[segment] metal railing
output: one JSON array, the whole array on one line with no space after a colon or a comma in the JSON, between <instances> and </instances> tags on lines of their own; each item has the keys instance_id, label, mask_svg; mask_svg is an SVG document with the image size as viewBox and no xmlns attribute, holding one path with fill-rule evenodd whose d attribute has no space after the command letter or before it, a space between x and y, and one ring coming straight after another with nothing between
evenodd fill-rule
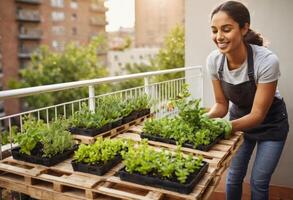
<instances>
[{"instance_id":1,"label":"metal railing","mask_svg":"<svg viewBox=\"0 0 293 200\"><path fill-rule=\"evenodd\" d=\"M74 89L84 87L88 87L88 97L74 100L56 105L49 106L12 115L6 116L0 118L0 124L5 124L6 133L8 133L10 144L6 145L5 148L2 148L2 132L0 135L0 160L2 157L2 151L13 148L12 128L13 122L18 121L18 130L22 130L24 116L29 115L35 116L38 120L42 118L47 123L57 118L61 115L65 118L67 118L77 111L81 109L82 103L86 103L91 111L95 110L97 99L113 95L126 99L132 97L137 97L143 94L147 94L150 98L151 102L153 102L151 110L155 113L156 117L160 117L168 114L166 103L171 98L175 98L181 90L182 86L185 82L185 77L154 83L150 83L150 79L154 76L180 72L186 72L193 74L193 78L202 81L202 66L195 66L193 67L181 68L133 74L120 76L110 77L79 81L57 84L10 90L0 91L0 100L8 100L11 98L15 98L26 97L44 93ZM144 78L144 84L145 85L99 95L95 95L94 87L100 84L119 82L139 78Z\"/></svg>"}]
</instances>

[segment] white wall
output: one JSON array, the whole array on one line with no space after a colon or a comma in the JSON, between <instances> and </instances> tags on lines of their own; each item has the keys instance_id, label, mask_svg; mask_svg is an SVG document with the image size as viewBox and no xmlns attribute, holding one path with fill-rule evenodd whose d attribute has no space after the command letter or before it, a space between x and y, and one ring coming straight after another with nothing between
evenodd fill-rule
<instances>
[{"instance_id":1,"label":"white wall","mask_svg":"<svg viewBox=\"0 0 293 200\"><path fill-rule=\"evenodd\" d=\"M293 166L293 157L291 153L293 152L293 135L292 131L293 123L292 119L293 111L293 105L292 101L293 97L292 88L289 87L293 85L292 75L293 77L293 0L246 0L242 2L248 6L251 14L251 28L263 34L270 42L269 48L277 54L280 60L280 64L282 76L279 82L279 88L287 104L287 107L291 129L286 144L285 148L278 167L273 175L271 184L276 185L283 185L287 187L293 187L293 174L291 170ZM210 18L210 13L214 7L224 1L216 0L208 0L202 1L190 0L186 0L185 8L186 12L185 21L186 33L186 52L185 65L187 66L200 65L205 66L206 57L215 47L210 38L210 30L209 26ZM204 72L204 106L211 106L213 102L213 97L210 79L207 76L206 72Z\"/></svg>"}]
</instances>

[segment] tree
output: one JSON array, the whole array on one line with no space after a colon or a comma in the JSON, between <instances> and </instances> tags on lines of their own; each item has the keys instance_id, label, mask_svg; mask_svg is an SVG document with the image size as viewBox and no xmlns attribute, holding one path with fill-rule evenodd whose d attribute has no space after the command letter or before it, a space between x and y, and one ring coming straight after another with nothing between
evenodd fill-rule
<instances>
[{"instance_id":1,"label":"tree","mask_svg":"<svg viewBox=\"0 0 293 200\"><path fill-rule=\"evenodd\" d=\"M97 49L105 43L105 38L100 36L93 39L88 45L82 46L78 46L73 43L67 45L62 53L51 52L47 46L42 46L38 52L33 55L30 66L20 71L21 81L11 80L9 84L11 88L18 88L38 86L75 81L96 78L105 77L108 73L105 67L101 65L97 55ZM29 97L25 99L29 108L38 108L78 99L87 96L88 88L79 88L81 89L68 90L60 92L47 93ZM96 90L97 93L101 93L107 90L107 87L103 86L99 86Z\"/></svg>"},{"instance_id":2,"label":"tree","mask_svg":"<svg viewBox=\"0 0 293 200\"><path fill-rule=\"evenodd\" d=\"M165 38L163 46L160 50L158 54L155 58L154 63L158 69L162 70L169 69L184 67L185 65L185 42L184 27L179 25L178 25L173 29L172 29L168 35ZM161 81L171 79L182 77L183 73L181 72L182 73L177 73L164 75L157 78L157 81Z\"/></svg>"}]
</instances>

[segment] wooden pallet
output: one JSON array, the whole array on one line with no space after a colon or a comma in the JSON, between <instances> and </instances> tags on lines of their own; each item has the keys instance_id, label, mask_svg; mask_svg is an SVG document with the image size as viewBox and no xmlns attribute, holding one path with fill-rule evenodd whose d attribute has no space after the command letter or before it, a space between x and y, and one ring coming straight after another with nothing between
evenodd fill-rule
<instances>
[{"instance_id":1,"label":"wooden pallet","mask_svg":"<svg viewBox=\"0 0 293 200\"><path fill-rule=\"evenodd\" d=\"M128 130L129 128L141 123L148 118L152 117L153 115L154 114L150 114L136 119L128 123L127 123L115 128L103 133L97 135L92 137L91 136L87 136L75 134L72 134L74 139L78 141L80 143L87 144L91 144L95 142L97 137L115 137L115 136L124 132Z\"/></svg>"},{"instance_id":2,"label":"wooden pallet","mask_svg":"<svg viewBox=\"0 0 293 200\"><path fill-rule=\"evenodd\" d=\"M186 153L191 153L195 155L201 155L203 156L205 161L209 163L210 165L211 166L218 169L225 165L229 164L228 160L230 161L232 156L233 156L243 142L243 138L242 133L238 132L237 132L233 134L229 140L220 140L219 143L214 145L210 150L206 152L189 148L182 147L182 151ZM138 126L131 127L128 131L121 134L117 135L117 138L121 138L130 139L138 142L142 140L141 139L139 134L142 130L142 125L138 125ZM148 143L153 146L162 148L175 149L176 149L176 145L169 144L161 142L153 141L149 140Z\"/></svg>"},{"instance_id":3,"label":"wooden pallet","mask_svg":"<svg viewBox=\"0 0 293 200\"><path fill-rule=\"evenodd\" d=\"M194 200L208 199L209 196L215 188L219 181L222 174L228 166L233 156L243 142L243 137L241 133L236 133L228 140L222 140L209 151L205 152L182 147L182 151L198 155L202 155L205 161L209 163L209 167L208 171L190 194L182 194L158 188L131 183L126 181L122 181L119 177L115 176L116 172L123 167L122 162L104 176L99 176L78 172L74 172L71 165L71 158L57 165L51 167L47 167L15 160L11 157L5 159L0 162L0 187L16 191L27 194L34 198L43 199L71 200L76 199L80 200L87 199L102 199L106 200L111 199L152 200L157 200L162 199L169 200L181 200L185 199ZM130 129L122 134L117 133L116 137L133 139L135 141L140 141L140 136L136 133L141 131L142 125L127 127ZM176 149L175 145L166 144L158 142L149 141L149 144L159 149L163 148ZM135 122L138 123L143 123L143 120Z\"/></svg>"}]
</instances>

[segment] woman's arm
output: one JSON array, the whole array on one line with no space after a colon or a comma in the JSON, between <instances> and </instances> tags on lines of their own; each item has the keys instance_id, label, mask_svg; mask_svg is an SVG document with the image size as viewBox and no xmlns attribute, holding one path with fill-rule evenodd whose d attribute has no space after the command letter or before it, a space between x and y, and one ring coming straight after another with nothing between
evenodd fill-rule
<instances>
[{"instance_id":1,"label":"woman's arm","mask_svg":"<svg viewBox=\"0 0 293 200\"><path fill-rule=\"evenodd\" d=\"M221 118L225 116L227 114L228 110L229 102L224 95L221 85L220 81L218 80L213 80L212 82L214 93L215 99L215 103L212 107L207 114L209 118L215 118L219 117Z\"/></svg>"},{"instance_id":2,"label":"woman's arm","mask_svg":"<svg viewBox=\"0 0 293 200\"><path fill-rule=\"evenodd\" d=\"M277 85L277 81L273 81L275 82L267 83L260 83L257 85L257 89L254 100L251 112L249 114L242 117L238 119L232 121L233 132L234 131L239 131L247 129L252 128L263 122L264 119L273 101Z\"/></svg>"}]
</instances>

